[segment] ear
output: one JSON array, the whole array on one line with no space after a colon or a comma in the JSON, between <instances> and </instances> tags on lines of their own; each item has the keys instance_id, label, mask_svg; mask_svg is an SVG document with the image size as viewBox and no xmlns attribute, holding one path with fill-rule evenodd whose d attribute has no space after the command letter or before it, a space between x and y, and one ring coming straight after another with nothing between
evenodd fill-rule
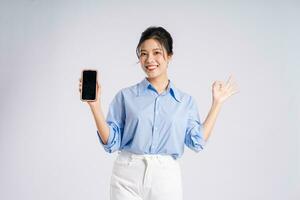
<instances>
[{"instance_id":1,"label":"ear","mask_svg":"<svg viewBox=\"0 0 300 200\"><path fill-rule=\"evenodd\" d=\"M167 56L167 62L169 63L172 59L172 54L171 54Z\"/></svg>"}]
</instances>

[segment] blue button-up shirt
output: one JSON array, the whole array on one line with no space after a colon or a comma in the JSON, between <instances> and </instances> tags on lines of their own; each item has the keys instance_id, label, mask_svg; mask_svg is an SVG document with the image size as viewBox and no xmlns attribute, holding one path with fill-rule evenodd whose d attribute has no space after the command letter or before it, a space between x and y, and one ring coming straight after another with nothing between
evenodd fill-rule
<instances>
[{"instance_id":1,"label":"blue button-up shirt","mask_svg":"<svg viewBox=\"0 0 300 200\"><path fill-rule=\"evenodd\" d=\"M175 159L179 158L184 153L184 145L197 152L203 149L206 142L203 135L203 124L201 124L197 106L193 97L177 89L170 80L167 88L163 93L159 94L150 82L145 77L141 82L129 87L121 89L115 96L110 104L106 120L110 128L110 132L107 144L104 144L98 132L99 139L105 150L110 153L119 150L125 150L137 154L165 154L170 155Z\"/></svg>"}]
</instances>

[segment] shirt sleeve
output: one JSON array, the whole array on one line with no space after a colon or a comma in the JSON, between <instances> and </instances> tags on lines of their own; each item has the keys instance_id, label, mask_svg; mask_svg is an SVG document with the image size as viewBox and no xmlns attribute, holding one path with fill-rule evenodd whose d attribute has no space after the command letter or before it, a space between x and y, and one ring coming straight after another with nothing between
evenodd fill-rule
<instances>
[{"instance_id":1,"label":"shirt sleeve","mask_svg":"<svg viewBox=\"0 0 300 200\"><path fill-rule=\"evenodd\" d=\"M115 96L109 106L109 110L106 119L106 121L109 127L109 137L107 142L105 145L101 138L97 129L97 134L99 138L100 143L102 144L106 152L107 152L111 153L116 151L120 148L122 135L123 135L125 120L125 115L124 100L123 96L122 91L119 91Z\"/></svg>"},{"instance_id":2,"label":"shirt sleeve","mask_svg":"<svg viewBox=\"0 0 300 200\"><path fill-rule=\"evenodd\" d=\"M185 136L185 145L191 149L196 152L198 152L203 149L206 143L206 142L204 138L204 131L203 124L201 124L201 123L199 115L198 108L195 101L193 97L190 97L190 99L188 103L188 121Z\"/></svg>"}]
</instances>

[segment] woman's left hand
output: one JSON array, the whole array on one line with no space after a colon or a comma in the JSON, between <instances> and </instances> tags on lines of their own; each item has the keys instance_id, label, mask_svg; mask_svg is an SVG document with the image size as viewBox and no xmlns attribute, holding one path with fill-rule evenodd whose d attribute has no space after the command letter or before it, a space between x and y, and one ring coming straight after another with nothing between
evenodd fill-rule
<instances>
[{"instance_id":1,"label":"woman's left hand","mask_svg":"<svg viewBox=\"0 0 300 200\"><path fill-rule=\"evenodd\" d=\"M212 86L213 100L216 103L221 103L221 104L228 98L234 94L238 92L237 84L233 81L233 79L231 75L226 83L222 81L215 81Z\"/></svg>"}]
</instances>

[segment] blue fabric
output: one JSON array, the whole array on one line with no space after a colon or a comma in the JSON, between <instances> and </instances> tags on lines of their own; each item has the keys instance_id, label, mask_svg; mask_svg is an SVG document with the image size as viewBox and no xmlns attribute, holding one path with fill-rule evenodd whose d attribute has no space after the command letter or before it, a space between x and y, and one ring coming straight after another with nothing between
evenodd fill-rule
<instances>
[{"instance_id":1,"label":"blue fabric","mask_svg":"<svg viewBox=\"0 0 300 200\"><path fill-rule=\"evenodd\" d=\"M105 150L110 153L120 150L125 150L137 154L163 154L171 155L175 159L179 158L183 154L185 145L196 152L202 150L206 142L203 135L203 125L200 120L196 103L193 97L177 89L169 79L169 86L163 93L159 94L148 80L145 77L140 83L120 90L115 96L110 105L106 120L111 131L106 145L102 141L97 130L98 137Z\"/></svg>"}]
</instances>

